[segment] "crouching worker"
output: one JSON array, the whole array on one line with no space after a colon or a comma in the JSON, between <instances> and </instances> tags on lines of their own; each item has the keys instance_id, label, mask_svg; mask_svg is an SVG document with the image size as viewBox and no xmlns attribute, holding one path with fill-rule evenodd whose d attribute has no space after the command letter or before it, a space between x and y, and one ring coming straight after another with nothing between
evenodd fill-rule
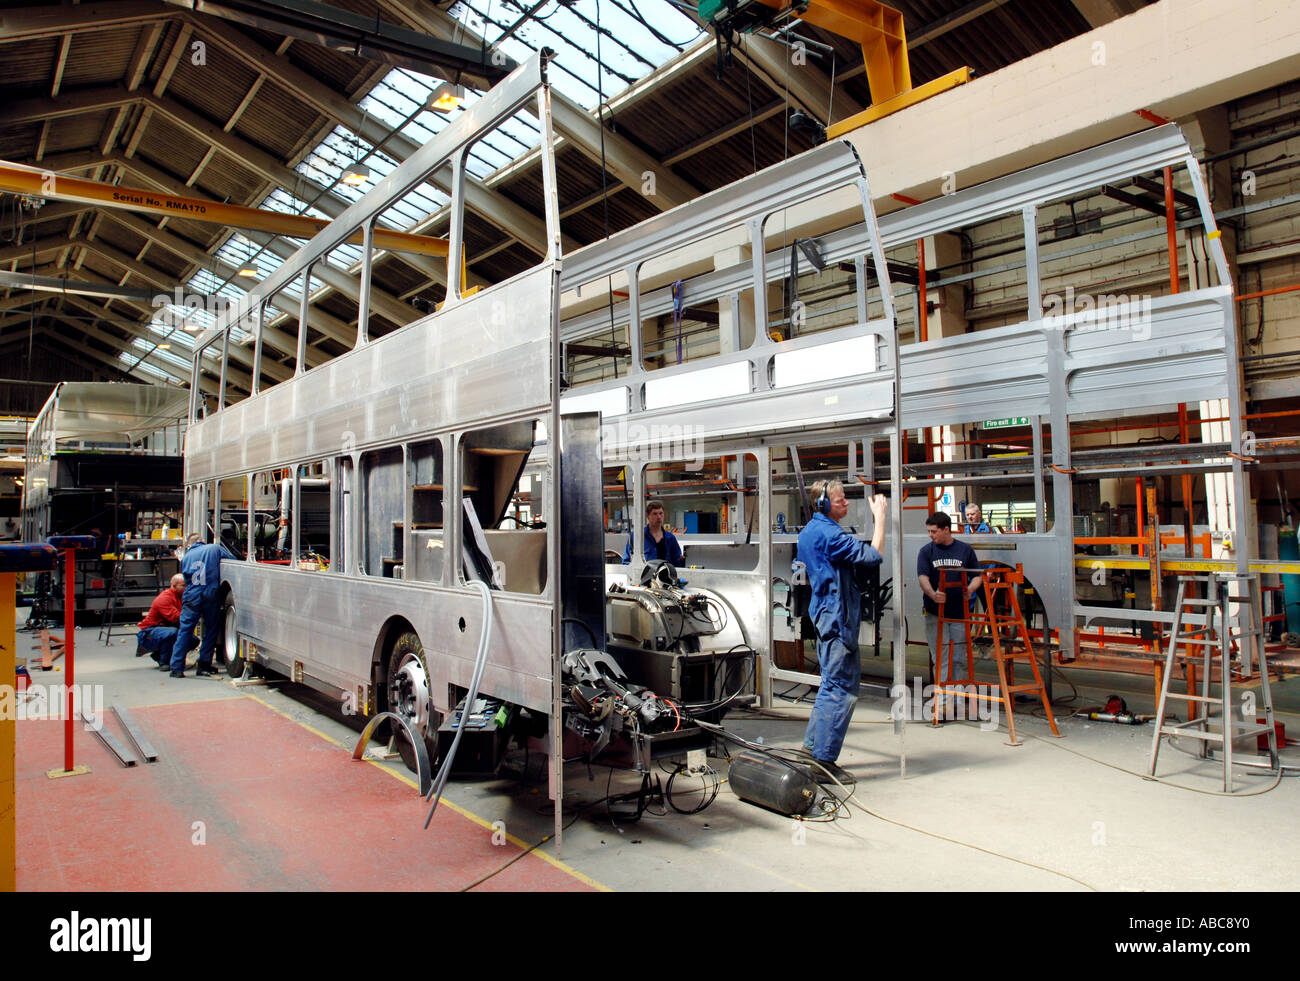
<instances>
[{"instance_id":1,"label":"crouching worker","mask_svg":"<svg viewBox=\"0 0 1300 981\"><path fill-rule=\"evenodd\" d=\"M881 564L889 500L881 494L871 500L874 528L870 545L859 541L837 524L849 513L843 484L838 480L815 482L811 488L814 516L798 537L798 560L805 564L811 593L808 614L816 630L821 680L803 743L819 766L814 768L818 782L831 783L831 776L843 783L853 782L854 777L836 765L858 696L861 675L858 639L861 616L861 596L855 584L854 564Z\"/></svg>"},{"instance_id":2,"label":"crouching worker","mask_svg":"<svg viewBox=\"0 0 1300 981\"><path fill-rule=\"evenodd\" d=\"M185 590L185 578L178 573L171 578L169 587L161 592L152 603L145 617L138 625L136 657L140 657L147 653L165 670L169 670L172 652L174 648L181 616L182 596ZM197 643L197 639L191 634L187 654Z\"/></svg>"}]
</instances>

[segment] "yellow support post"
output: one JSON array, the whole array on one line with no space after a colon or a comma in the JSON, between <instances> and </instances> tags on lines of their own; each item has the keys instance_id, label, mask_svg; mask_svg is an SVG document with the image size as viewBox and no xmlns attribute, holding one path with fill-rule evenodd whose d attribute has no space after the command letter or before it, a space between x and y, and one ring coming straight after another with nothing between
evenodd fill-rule
<instances>
[{"instance_id":1,"label":"yellow support post","mask_svg":"<svg viewBox=\"0 0 1300 981\"><path fill-rule=\"evenodd\" d=\"M15 806L16 792L15 759L17 703L16 680L16 573L0 572L0 892L16 892L16 839ZM6 697L5 692L12 693L12 697Z\"/></svg>"},{"instance_id":2,"label":"yellow support post","mask_svg":"<svg viewBox=\"0 0 1300 981\"><path fill-rule=\"evenodd\" d=\"M827 128L827 137L833 139L850 130L929 98L970 80L973 70L966 66L913 90L903 14L899 10L873 0L808 0L803 10L788 0L758 0L782 14L789 13L812 25L857 42L861 46L872 102L870 109Z\"/></svg>"}]
</instances>

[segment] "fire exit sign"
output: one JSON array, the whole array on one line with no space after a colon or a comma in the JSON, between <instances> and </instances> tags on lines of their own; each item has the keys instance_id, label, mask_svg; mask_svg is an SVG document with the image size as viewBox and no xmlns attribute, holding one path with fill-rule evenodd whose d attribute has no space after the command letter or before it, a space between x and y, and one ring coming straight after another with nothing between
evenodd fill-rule
<instances>
[{"instance_id":1,"label":"fire exit sign","mask_svg":"<svg viewBox=\"0 0 1300 981\"><path fill-rule=\"evenodd\" d=\"M982 423L982 428L987 429L996 429L1017 427L1030 425L1030 421L1028 417L1012 417L1008 418L987 420Z\"/></svg>"}]
</instances>

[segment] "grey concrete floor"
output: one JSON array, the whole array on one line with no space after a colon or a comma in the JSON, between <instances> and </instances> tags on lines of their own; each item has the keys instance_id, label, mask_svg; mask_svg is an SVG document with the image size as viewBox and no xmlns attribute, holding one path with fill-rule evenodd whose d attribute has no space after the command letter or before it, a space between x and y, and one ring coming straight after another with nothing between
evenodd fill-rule
<instances>
[{"instance_id":1,"label":"grey concrete floor","mask_svg":"<svg viewBox=\"0 0 1300 981\"><path fill-rule=\"evenodd\" d=\"M617 891L977 890L981 891L1294 890L1300 883L1295 863L1279 860L1269 843L1285 841L1299 828L1300 781L1240 770L1237 799L1222 797L1222 763L1200 760L1165 744L1160 753L1159 783L1143 779L1151 747L1151 726L1119 726L1070 718L1073 708L1100 703L1109 692L1122 693L1134 711L1150 711L1153 700L1147 678L1067 672L1080 691L1080 700L1056 710L1063 738L1053 738L1038 706L1023 705L1015 718L1024 745L1008 747L1005 726L990 731L976 722L906 725L902 737L891 732L889 699L866 687L839 762L857 777L856 799L841 818L827 823L800 822L742 802L725 783L713 806L696 815L647 811L638 823L612 822L601 799L638 788L639 778L631 771L578 763L566 765L562 861L601 885ZM276 678L264 686L236 689L228 678L173 680L134 655L133 630L101 644L92 626L77 632L76 681L104 685L104 702L133 706L252 695L351 750L362 724L306 688ZM554 826L541 757L514 750L495 779L452 781L445 799L529 844L546 838ZM800 744L809 704L783 700L771 712L735 712L724 721L728 730L750 741L791 748ZM1277 715L1293 737L1300 737L1300 678L1273 685ZM681 807L695 803L701 779L678 777L673 791ZM18 654L31 656L32 634L20 632ZM36 683L52 683L63 675L33 670ZM1288 749L1282 759L1300 765L1300 750ZM1057 699L1070 693L1058 674ZM726 777L726 761L710 760ZM555 856L554 840L540 847ZM398 760L392 772L406 774Z\"/></svg>"}]
</instances>

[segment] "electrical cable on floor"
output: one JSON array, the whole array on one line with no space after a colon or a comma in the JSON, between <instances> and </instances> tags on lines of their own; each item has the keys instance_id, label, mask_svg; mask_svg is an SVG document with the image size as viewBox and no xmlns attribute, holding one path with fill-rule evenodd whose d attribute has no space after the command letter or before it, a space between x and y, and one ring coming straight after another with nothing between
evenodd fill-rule
<instances>
[{"instance_id":1,"label":"electrical cable on floor","mask_svg":"<svg viewBox=\"0 0 1300 981\"><path fill-rule=\"evenodd\" d=\"M881 815L866 807L855 794L824 767L820 767L815 761L807 760L813 765L825 770L830 779L847 795L842 799L831 793L832 798L838 801L837 810L845 800L853 802L865 813L877 819L920 834L959 845L1019 864L1068 879L1092 891L1101 891L1089 883L1063 872L971 843L932 832ZM731 738L753 750L761 752L788 765L796 765L778 755L781 750L753 743L733 734L720 733L726 738ZM810 823L821 823L826 818L799 818ZM893 724L889 720L864 724ZM926 724L921 720L914 720L908 724ZM783 750L798 756L799 750ZM844 809L845 818L852 812ZM702 724L707 728L721 728ZM832 819L837 815L831 812Z\"/></svg>"},{"instance_id":2,"label":"electrical cable on floor","mask_svg":"<svg viewBox=\"0 0 1300 981\"><path fill-rule=\"evenodd\" d=\"M701 786L700 792L705 795L696 807L689 809L684 809L677 806L672 797L672 789L673 783L677 776L687 771L685 765L679 765L670 776L663 790L666 801L673 810L681 814L690 815L700 813L713 803L719 795L723 781L720 774L711 767L706 768L704 773L699 775L703 778L713 776L713 782L711 787L706 784ZM690 793L695 791L686 791Z\"/></svg>"},{"instance_id":3,"label":"electrical cable on floor","mask_svg":"<svg viewBox=\"0 0 1300 981\"><path fill-rule=\"evenodd\" d=\"M1102 891L1083 880L1063 872L971 843L919 828L877 813L866 807L853 793L836 779L835 784L845 791L848 800L852 801L865 813L881 821L930 837L958 845L1070 880L1094 892Z\"/></svg>"},{"instance_id":4,"label":"electrical cable on floor","mask_svg":"<svg viewBox=\"0 0 1300 981\"><path fill-rule=\"evenodd\" d=\"M882 821L928 836L973 849L1000 858L1069 879L1093 891L1100 891L1095 887L1066 873L973 844L921 829L876 813L865 806L855 795L851 789L842 783L824 767L820 767L841 790L845 792L845 799L854 803L867 814ZM774 758L789 763L773 753L768 747L750 743L738 737L733 737L753 749L766 752ZM815 823L817 819L808 819ZM889 724L883 722L874 724Z\"/></svg>"},{"instance_id":5,"label":"electrical cable on floor","mask_svg":"<svg viewBox=\"0 0 1300 981\"><path fill-rule=\"evenodd\" d=\"M793 701L797 703L802 701L810 692L813 686L807 683L795 683L783 692L774 693L773 697ZM795 699L789 699L790 693L801 687L809 690L802 693Z\"/></svg>"},{"instance_id":6,"label":"electrical cable on floor","mask_svg":"<svg viewBox=\"0 0 1300 981\"><path fill-rule=\"evenodd\" d=\"M498 868L458 890L460 892L467 892L505 871L505 870L552 839L555 835L549 834L544 837ZM580 809L561 830L567 830L576 822L581 815Z\"/></svg>"},{"instance_id":7,"label":"electrical cable on floor","mask_svg":"<svg viewBox=\"0 0 1300 981\"><path fill-rule=\"evenodd\" d=\"M578 806L569 821L563 826L562 831L567 831L584 813L592 808L605 804L608 812L608 804L638 797L641 792L635 791L627 794L611 795L609 791L614 771L622 768L607 764L599 764L607 767L609 771L606 797ZM468 892L504 871L514 864L552 839L555 834L548 834L496 869L462 888L459 892ZM720 779L709 800L709 804L716 798L726 780ZM641 813L649 813L655 816L666 816L666 810L662 813L645 810ZM697 813L709 805L705 804L693 812L679 811L683 813ZM648 775L643 780L643 788Z\"/></svg>"},{"instance_id":8,"label":"electrical cable on floor","mask_svg":"<svg viewBox=\"0 0 1300 981\"><path fill-rule=\"evenodd\" d=\"M1280 783L1285 769L1295 769L1279 763L1278 774L1273 783L1265 789L1243 793L1231 793L1205 790L1176 783L1169 780L1140 773L1069 748L1062 745L1054 739L1050 740L1031 733L1023 733L1026 737L1040 741L1059 749L1101 765L1139 778L1145 781L1158 783L1167 786L1203 795L1221 797L1245 797L1262 795L1275 789Z\"/></svg>"},{"instance_id":9,"label":"electrical cable on floor","mask_svg":"<svg viewBox=\"0 0 1300 981\"><path fill-rule=\"evenodd\" d=\"M483 601L482 614L482 629L471 682L464 703L461 719L442 765L425 799L433 800L423 827L427 829L438 806L460 742L478 694L479 687L486 665L492 628L493 605L490 587L479 579L468 580L466 585L475 588L481 593Z\"/></svg>"}]
</instances>

